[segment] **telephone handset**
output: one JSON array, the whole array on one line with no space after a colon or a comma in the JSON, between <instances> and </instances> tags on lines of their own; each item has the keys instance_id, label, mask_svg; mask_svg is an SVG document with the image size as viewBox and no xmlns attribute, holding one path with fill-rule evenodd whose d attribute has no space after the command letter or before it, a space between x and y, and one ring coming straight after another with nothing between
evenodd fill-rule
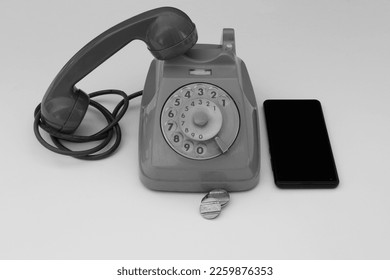
<instances>
[{"instance_id":1,"label":"telephone handset","mask_svg":"<svg viewBox=\"0 0 390 280\"><path fill-rule=\"evenodd\" d=\"M235 54L234 29L223 29L222 45L196 44L197 32L195 26L185 13L177 9L165 7L149 11L129 19L104 32L81 49L61 70L49 87L41 103L35 111L34 131L39 141L46 147L55 152L83 159L99 159L107 156L117 149L121 136L118 123L127 109L129 100L142 94L139 133L139 155L140 177L145 186L157 190L171 191L202 192L217 188L222 188L228 191L238 191L250 189L258 183L260 163L258 114L256 100L245 64ZM88 95L76 88L75 84L115 53L134 39L143 40L156 59L152 61L143 91L128 96L119 90L111 90L96 92ZM98 109L105 117L108 123L107 127L91 136L82 136L73 134L81 122L89 105ZM102 94L118 94L124 97L112 113L92 99ZM85 151L70 151L62 141L83 142L101 140L100 144ZM55 146L48 144L40 134L39 127L49 133ZM109 149L103 147L111 145Z\"/></svg>"},{"instance_id":2,"label":"telephone handset","mask_svg":"<svg viewBox=\"0 0 390 280\"><path fill-rule=\"evenodd\" d=\"M89 96L80 90L75 88L75 84L106 60L130 42L136 39L144 41L153 55L158 59L169 59L179 55L185 52L195 44L197 40L197 34L195 26L191 21L188 16L178 9L165 7L145 12L139 15L129 19L113 27L103 33L90 42L76 54L69 61L61 70L57 75L49 87L41 103L41 119L52 128L61 132L70 133L74 132L81 122L87 110L89 103Z\"/></svg>"}]
</instances>

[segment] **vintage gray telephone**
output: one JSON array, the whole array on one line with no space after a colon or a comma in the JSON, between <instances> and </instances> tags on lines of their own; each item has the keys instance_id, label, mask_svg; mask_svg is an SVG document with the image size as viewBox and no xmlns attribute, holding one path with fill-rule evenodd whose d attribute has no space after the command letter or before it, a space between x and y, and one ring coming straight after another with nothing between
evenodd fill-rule
<instances>
[{"instance_id":1,"label":"vintage gray telephone","mask_svg":"<svg viewBox=\"0 0 390 280\"><path fill-rule=\"evenodd\" d=\"M50 85L41 103L35 110L34 131L39 141L47 148L58 153L82 159L92 160L106 157L116 150L121 139L121 131L118 123L128 108L129 100L142 94L142 98L139 129L139 155L140 177L145 186L156 190L190 192L203 192L218 188L233 191L247 190L257 185L259 179L260 157L258 111L254 93L245 64L235 55L234 29L223 29L222 45L196 44L197 32L195 26L185 13L175 8L163 7L146 12L125 21L106 31L94 39L78 52L62 69ZM143 40L156 59L152 61L143 92L138 92L129 96L118 90L106 90L93 93L88 95L75 87L76 83L131 41L136 39ZM108 123L107 127L91 136L74 135L90 104L105 116ZM118 94L124 97L112 113L92 98L105 94ZM99 141L97 146L84 151L71 151L62 143ZM41 135L39 128L49 133L55 146L46 142Z\"/></svg>"}]
</instances>

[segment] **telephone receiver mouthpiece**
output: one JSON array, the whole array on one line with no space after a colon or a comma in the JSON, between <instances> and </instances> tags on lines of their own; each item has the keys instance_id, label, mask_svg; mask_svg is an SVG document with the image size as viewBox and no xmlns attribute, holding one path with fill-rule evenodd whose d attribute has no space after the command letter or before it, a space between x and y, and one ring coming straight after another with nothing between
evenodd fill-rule
<instances>
[{"instance_id":1,"label":"telephone receiver mouthpiece","mask_svg":"<svg viewBox=\"0 0 390 280\"><path fill-rule=\"evenodd\" d=\"M74 86L78 82L110 57L132 41L136 39L144 41L148 48L155 58L162 60L170 59L185 53L197 42L197 33L195 25L185 13L175 8L169 7L161 7L140 14L122 22L104 32L91 41L73 56L61 70L57 75L50 85L43 98L41 105L41 120L54 130L64 133L71 133L75 131L80 124L86 113L89 103L89 96L81 90Z\"/></svg>"}]
</instances>

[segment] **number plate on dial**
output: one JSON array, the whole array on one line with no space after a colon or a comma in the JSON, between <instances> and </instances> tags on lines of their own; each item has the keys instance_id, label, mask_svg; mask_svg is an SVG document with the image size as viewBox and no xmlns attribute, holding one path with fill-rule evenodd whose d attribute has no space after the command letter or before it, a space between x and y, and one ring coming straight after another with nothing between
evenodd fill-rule
<instances>
[{"instance_id":1,"label":"number plate on dial","mask_svg":"<svg viewBox=\"0 0 390 280\"><path fill-rule=\"evenodd\" d=\"M167 100L164 106L161 116L161 126L164 137L168 144L178 153L190 159L209 159L220 155L226 152L233 143L237 136L239 129L239 115L237 107L229 94L217 86L206 83L193 83L185 86L175 91Z\"/></svg>"}]
</instances>

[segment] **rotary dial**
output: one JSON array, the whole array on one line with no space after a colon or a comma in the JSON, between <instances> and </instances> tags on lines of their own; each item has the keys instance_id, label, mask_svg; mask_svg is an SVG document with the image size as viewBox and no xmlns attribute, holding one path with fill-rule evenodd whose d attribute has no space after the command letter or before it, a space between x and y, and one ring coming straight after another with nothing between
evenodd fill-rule
<instances>
[{"instance_id":1,"label":"rotary dial","mask_svg":"<svg viewBox=\"0 0 390 280\"><path fill-rule=\"evenodd\" d=\"M183 87L177 90L169 97L164 106L161 117L161 125L164 137L168 144L178 153L188 158L195 159L207 159L215 157L226 152L233 143L237 136L239 128L239 114L236 106L232 99L225 91L218 87L207 83L195 83Z\"/></svg>"}]
</instances>

